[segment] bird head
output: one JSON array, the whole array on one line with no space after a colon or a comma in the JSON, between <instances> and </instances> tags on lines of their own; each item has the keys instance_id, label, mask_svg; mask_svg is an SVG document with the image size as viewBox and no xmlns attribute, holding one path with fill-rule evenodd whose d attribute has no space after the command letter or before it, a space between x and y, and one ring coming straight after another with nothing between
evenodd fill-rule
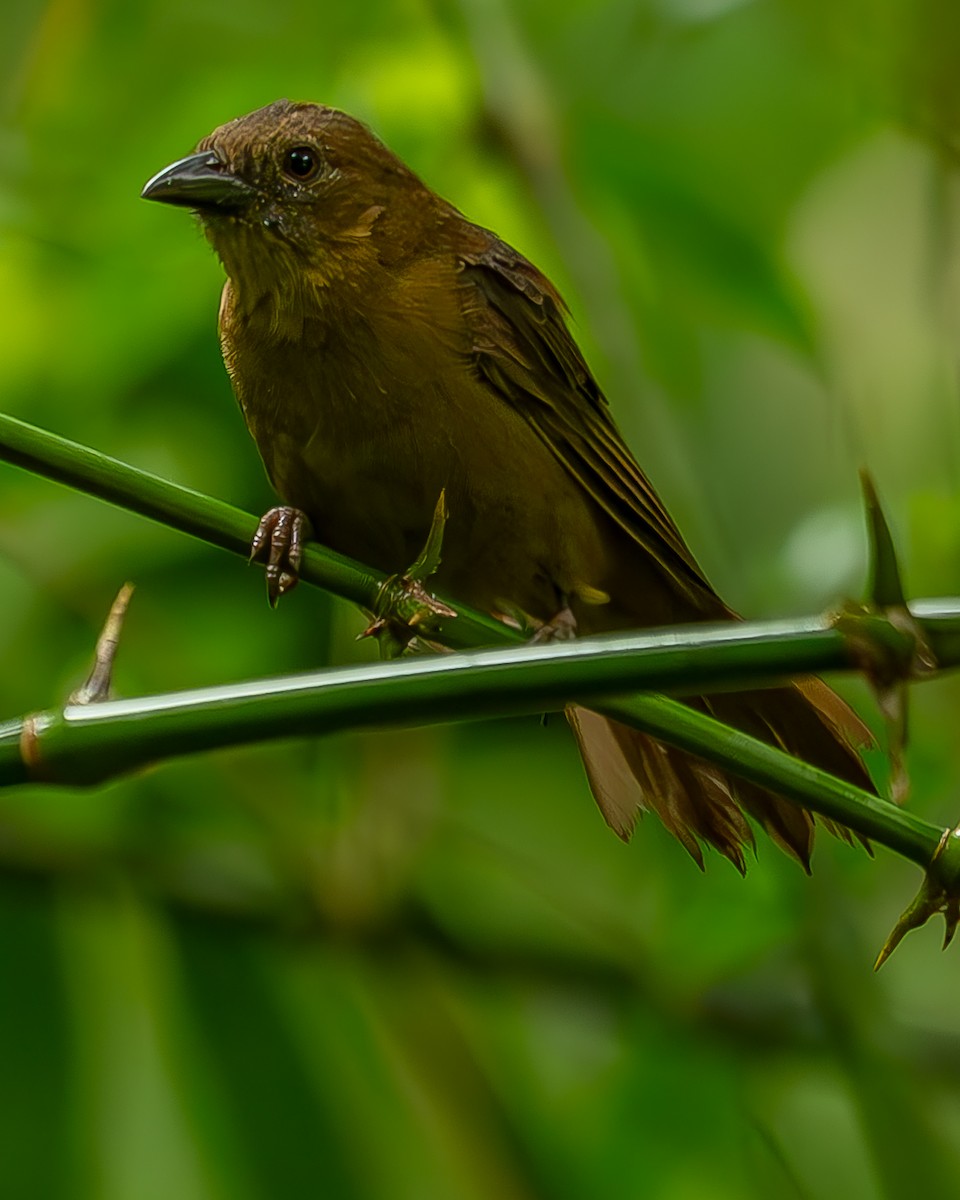
<instances>
[{"instance_id":1,"label":"bird head","mask_svg":"<svg viewBox=\"0 0 960 1200\"><path fill-rule=\"evenodd\" d=\"M157 172L143 188L142 197L195 210L234 284L253 301L256 294L309 279L316 288L363 274L364 266L404 252L439 202L430 190L360 122L338 110L315 104L281 100L223 125L201 140L194 153Z\"/></svg>"}]
</instances>

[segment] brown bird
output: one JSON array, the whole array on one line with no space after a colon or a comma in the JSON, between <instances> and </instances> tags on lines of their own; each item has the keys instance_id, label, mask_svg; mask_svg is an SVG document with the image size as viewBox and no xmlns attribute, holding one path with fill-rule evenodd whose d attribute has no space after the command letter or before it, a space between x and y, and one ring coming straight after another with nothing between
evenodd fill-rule
<instances>
[{"instance_id":1,"label":"brown bird","mask_svg":"<svg viewBox=\"0 0 960 1200\"><path fill-rule=\"evenodd\" d=\"M361 123L334 108L282 100L215 129L192 154L161 171L143 188L143 197L195 209L226 271L219 325L223 357L244 417L283 505L265 515L255 546L266 558L273 599L295 582L300 542L310 528L330 547L388 572L403 571L421 551L442 488L450 509L436 585L450 595L490 612L520 612L549 631L590 633L692 621L737 619L712 589L614 424L606 401L565 324L563 301L550 281L526 258L435 194ZM569 714L597 803L611 828L627 839L639 812L652 808L702 866L701 842L711 843L743 870L743 847L753 841L746 812L807 868L814 829L811 815L755 785L730 778L720 768L577 706ZM813 679L796 686L694 699L692 705L865 788L873 788L853 744L870 739L865 727L831 690Z\"/></svg>"}]
</instances>

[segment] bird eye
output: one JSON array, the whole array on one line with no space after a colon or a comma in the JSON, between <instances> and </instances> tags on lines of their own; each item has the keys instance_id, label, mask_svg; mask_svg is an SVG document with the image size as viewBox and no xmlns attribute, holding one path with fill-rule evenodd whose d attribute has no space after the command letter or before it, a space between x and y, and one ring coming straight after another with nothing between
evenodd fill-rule
<instances>
[{"instance_id":1,"label":"bird eye","mask_svg":"<svg viewBox=\"0 0 960 1200\"><path fill-rule=\"evenodd\" d=\"M307 181L313 178L318 172L320 166L316 153L308 147L295 147L286 152L283 162L283 168L286 174L300 181Z\"/></svg>"}]
</instances>

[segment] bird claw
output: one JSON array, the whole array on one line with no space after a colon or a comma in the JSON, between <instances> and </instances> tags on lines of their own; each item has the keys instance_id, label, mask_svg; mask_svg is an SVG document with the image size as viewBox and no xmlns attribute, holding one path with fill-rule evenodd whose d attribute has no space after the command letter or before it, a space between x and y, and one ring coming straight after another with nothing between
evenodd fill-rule
<instances>
[{"instance_id":1,"label":"bird claw","mask_svg":"<svg viewBox=\"0 0 960 1200\"><path fill-rule=\"evenodd\" d=\"M531 645L547 644L557 641L566 641L575 639L577 635L577 621L569 606L565 605L562 609L551 618L539 626L530 639Z\"/></svg>"},{"instance_id":2,"label":"bird claw","mask_svg":"<svg viewBox=\"0 0 960 1200\"><path fill-rule=\"evenodd\" d=\"M252 540L249 561L264 562L268 597L271 607L276 607L280 597L293 589L299 581L299 571L304 542L310 538L312 530L309 519L301 510L287 506L278 506L271 509L262 517Z\"/></svg>"}]
</instances>

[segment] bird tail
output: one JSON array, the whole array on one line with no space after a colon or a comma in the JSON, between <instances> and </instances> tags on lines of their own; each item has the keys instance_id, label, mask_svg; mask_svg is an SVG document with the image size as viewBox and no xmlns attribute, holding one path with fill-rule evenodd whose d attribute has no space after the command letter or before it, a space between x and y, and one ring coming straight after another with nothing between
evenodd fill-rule
<instances>
[{"instance_id":1,"label":"bird tail","mask_svg":"<svg viewBox=\"0 0 960 1200\"><path fill-rule=\"evenodd\" d=\"M736 778L711 762L667 745L640 731L578 706L570 706L566 714L577 739L592 792L606 821L621 838L629 840L638 816L653 810L702 868L702 843L712 845L744 872L744 850L755 845L748 815L809 872L815 822L811 813L756 784ZM872 744L872 735L850 708L820 680L811 679L778 689L730 693L688 700L688 704L734 727L873 793L874 789L856 747ZM831 831L849 841L852 835L845 828L823 820Z\"/></svg>"}]
</instances>

